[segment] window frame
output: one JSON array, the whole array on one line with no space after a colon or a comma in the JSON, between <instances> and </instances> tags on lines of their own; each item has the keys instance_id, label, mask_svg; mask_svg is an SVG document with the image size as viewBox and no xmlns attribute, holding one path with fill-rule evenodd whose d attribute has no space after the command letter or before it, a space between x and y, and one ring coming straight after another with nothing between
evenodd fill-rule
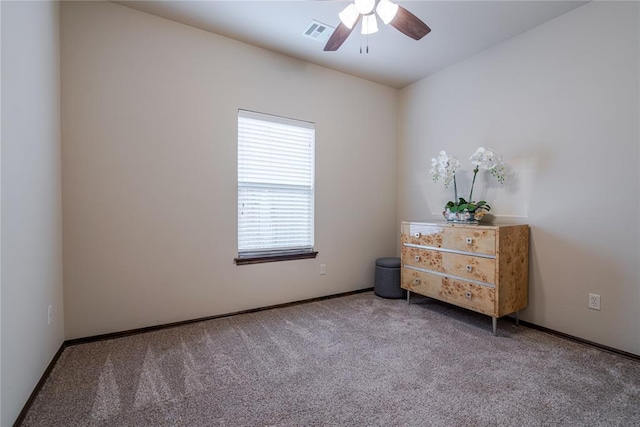
<instances>
[{"instance_id":1,"label":"window frame","mask_svg":"<svg viewBox=\"0 0 640 427\"><path fill-rule=\"evenodd\" d=\"M237 133L236 184L237 184L236 191L237 224L236 231L237 243L236 247L237 251L237 257L233 259L236 265L242 265L302 259L316 258L318 253L315 249L315 136L315 123L247 110L239 109L237 116ZM311 213L310 217L311 225L311 247L279 249L269 249L254 251L244 250L240 251L240 190L241 186L240 175L240 124L241 118L246 118L301 128L313 130L313 136L311 139L312 148L311 149L312 160L311 169ZM278 183L274 183L270 186L277 187Z\"/></svg>"}]
</instances>

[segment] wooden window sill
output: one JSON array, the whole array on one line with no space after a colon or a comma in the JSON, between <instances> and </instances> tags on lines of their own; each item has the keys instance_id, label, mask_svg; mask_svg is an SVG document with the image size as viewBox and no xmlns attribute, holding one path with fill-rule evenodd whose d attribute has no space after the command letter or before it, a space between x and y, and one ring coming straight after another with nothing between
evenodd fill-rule
<instances>
[{"instance_id":1,"label":"wooden window sill","mask_svg":"<svg viewBox=\"0 0 640 427\"><path fill-rule=\"evenodd\" d=\"M273 255L250 257L234 258L236 265L242 265L262 263L273 262L285 261L316 258L318 253L317 251L310 252L292 253L280 255Z\"/></svg>"}]
</instances>

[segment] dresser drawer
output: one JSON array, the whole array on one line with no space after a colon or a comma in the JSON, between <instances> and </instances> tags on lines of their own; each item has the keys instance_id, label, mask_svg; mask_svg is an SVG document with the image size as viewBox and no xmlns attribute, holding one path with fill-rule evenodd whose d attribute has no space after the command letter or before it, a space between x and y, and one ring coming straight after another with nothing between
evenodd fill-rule
<instances>
[{"instance_id":1,"label":"dresser drawer","mask_svg":"<svg viewBox=\"0 0 640 427\"><path fill-rule=\"evenodd\" d=\"M403 223L401 233L401 242L417 245L436 247L442 247L443 241L443 228L439 226L433 225L423 224Z\"/></svg>"},{"instance_id":2,"label":"dresser drawer","mask_svg":"<svg viewBox=\"0 0 640 427\"><path fill-rule=\"evenodd\" d=\"M495 284L495 277L496 263L495 259L485 258L469 255L452 253L435 250L430 250L406 246L403 245L401 249L401 258L404 265L412 266L473 280L491 284Z\"/></svg>"},{"instance_id":3,"label":"dresser drawer","mask_svg":"<svg viewBox=\"0 0 640 427\"><path fill-rule=\"evenodd\" d=\"M428 224L410 223L403 223L402 227L401 242L413 245L426 246L437 248L475 253L491 256L495 256L496 252L496 237L495 230L491 229L445 225L441 226Z\"/></svg>"},{"instance_id":4,"label":"dresser drawer","mask_svg":"<svg viewBox=\"0 0 640 427\"><path fill-rule=\"evenodd\" d=\"M442 277L403 267L401 271L401 287L410 291L426 296L439 299L442 286Z\"/></svg>"},{"instance_id":5,"label":"dresser drawer","mask_svg":"<svg viewBox=\"0 0 640 427\"><path fill-rule=\"evenodd\" d=\"M442 278L442 284L441 297L443 301L447 302L485 314L489 315L496 316L495 303L495 289L489 287L478 285L472 283L446 278Z\"/></svg>"},{"instance_id":6,"label":"dresser drawer","mask_svg":"<svg viewBox=\"0 0 640 427\"><path fill-rule=\"evenodd\" d=\"M437 299L485 314L495 316L496 312L495 307L495 290L493 287L483 286L468 282L419 271L408 268L402 268L402 287L412 292Z\"/></svg>"},{"instance_id":7,"label":"dresser drawer","mask_svg":"<svg viewBox=\"0 0 640 427\"><path fill-rule=\"evenodd\" d=\"M450 228L445 228L443 235L443 247L449 249L477 253L486 255L495 256L496 252L496 236L494 230L467 228L458 228L452 227Z\"/></svg>"}]
</instances>

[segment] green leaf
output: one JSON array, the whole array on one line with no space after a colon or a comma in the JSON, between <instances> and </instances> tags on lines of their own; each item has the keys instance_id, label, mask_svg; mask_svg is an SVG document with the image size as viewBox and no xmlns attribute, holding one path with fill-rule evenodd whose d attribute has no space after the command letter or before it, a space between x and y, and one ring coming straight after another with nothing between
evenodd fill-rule
<instances>
[{"instance_id":1,"label":"green leaf","mask_svg":"<svg viewBox=\"0 0 640 427\"><path fill-rule=\"evenodd\" d=\"M468 202L463 198L461 197L460 196L458 205L465 204Z\"/></svg>"}]
</instances>

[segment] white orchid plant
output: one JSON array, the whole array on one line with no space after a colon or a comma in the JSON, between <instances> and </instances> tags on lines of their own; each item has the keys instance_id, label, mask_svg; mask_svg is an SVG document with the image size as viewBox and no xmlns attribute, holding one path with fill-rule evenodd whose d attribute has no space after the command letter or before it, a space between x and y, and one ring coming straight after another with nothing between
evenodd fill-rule
<instances>
[{"instance_id":1,"label":"white orchid plant","mask_svg":"<svg viewBox=\"0 0 640 427\"><path fill-rule=\"evenodd\" d=\"M434 182L442 181L447 189L453 182L455 201L449 201L445 207L445 217L447 212L454 213L466 211L475 216L475 219L479 219L491 209L487 202L482 200L477 202L473 201L473 192L477 174L481 170L486 170L502 184L504 182L507 169L507 165L504 161L502 156L497 154L492 150L479 147L470 158L471 164L475 166L473 173L473 178L468 200L458 196L458 192L456 178L456 172L460 166L460 161L457 159L448 155L445 151L440 151L438 157L431 159L432 167L430 171Z\"/></svg>"}]
</instances>

